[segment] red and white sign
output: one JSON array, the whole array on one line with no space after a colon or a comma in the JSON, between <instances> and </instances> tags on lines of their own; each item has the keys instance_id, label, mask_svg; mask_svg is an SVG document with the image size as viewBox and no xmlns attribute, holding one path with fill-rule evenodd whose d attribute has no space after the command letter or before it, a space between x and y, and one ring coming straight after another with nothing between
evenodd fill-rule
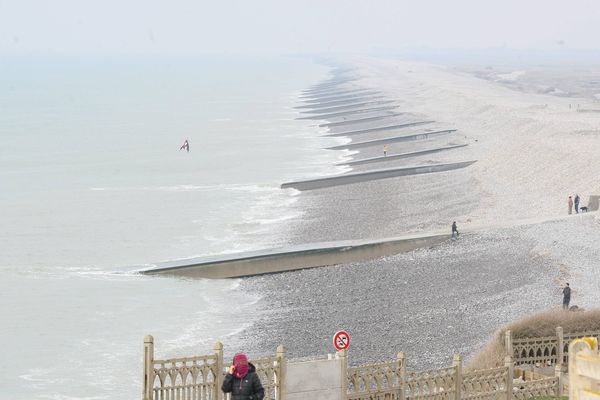
<instances>
[{"instance_id":1,"label":"red and white sign","mask_svg":"<svg viewBox=\"0 0 600 400\"><path fill-rule=\"evenodd\" d=\"M348 348L350 344L350 337L348 333L344 331L339 331L334 335L333 339L333 343L335 348L339 351L344 350Z\"/></svg>"}]
</instances>

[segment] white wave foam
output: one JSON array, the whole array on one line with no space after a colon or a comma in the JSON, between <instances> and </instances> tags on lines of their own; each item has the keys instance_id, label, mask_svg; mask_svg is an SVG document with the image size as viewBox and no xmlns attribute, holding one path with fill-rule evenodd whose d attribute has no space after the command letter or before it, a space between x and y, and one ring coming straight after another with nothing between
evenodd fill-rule
<instances>
[{"instance_id":1,"label":"white wave foam","mask_svg":"<svg viewBox=\"0 0 600 400\"><path fill-rule=\"evenodd\" d=\"M227 184L205 185L183 184L184 185L162 186L155 188L146 188L146 190L175 191L204 191L223 190L245 192L260 192L271 191L278 188L272 185L262 184Z\"/></svg>"}]
</instances>

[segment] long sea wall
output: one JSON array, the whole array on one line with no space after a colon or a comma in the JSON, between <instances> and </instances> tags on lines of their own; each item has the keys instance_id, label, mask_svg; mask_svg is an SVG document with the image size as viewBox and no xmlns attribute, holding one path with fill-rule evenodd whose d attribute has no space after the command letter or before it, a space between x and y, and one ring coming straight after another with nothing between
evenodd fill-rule
<instances>
[{"instance_id":1,"label":"long sea wall","mask_svg":"<svg viewBox=\"0 0 600 400\"><path fill-rule=\"evenodd\" d=\"M326 266L361 261L411 251L418 248L433 246L449 239L450 234L435 234L426 236L408 236L378 240L350 241L343 241L322 243L278 249L249 252L223 256L198 258L158 264L153 268L139 271L144 274L163 274L199 278L232 278L289 271L293 270Z\"/></svg>"}]
</instances>

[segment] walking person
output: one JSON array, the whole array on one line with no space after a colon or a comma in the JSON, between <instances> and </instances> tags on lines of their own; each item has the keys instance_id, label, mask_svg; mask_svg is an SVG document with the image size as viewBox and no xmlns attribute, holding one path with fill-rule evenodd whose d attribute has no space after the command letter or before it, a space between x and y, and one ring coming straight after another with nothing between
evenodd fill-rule
<instances>
[{"instance_id":1,"label":"walking person","mask_svg":"<svg viewBox=\"0 0 600 400\"><path fill-rule=\"evenodd\" d=\"M459 234L458 230L457 229L456 221L454 221L452 225L452 237L453 239L456 232L456 238L458 238Z\"/></svg>"},{"instance_id":2,"label":"walking person","mask_svg":"<svg viewBox=\"0 0 600 400\"><path fill-rule=\"evenodd\" d=\"M383 149L384 157L388 156L387 155L388 149L388 145L386 145L388 144L384 145Z\"/></svg>"},{"instance_id":3,"label":"walking person","mask_svg":"<svg viewBox=\"0 0 600 400\"><path fill-rule=\"evenodd\" d=\"M571 196L569 196L568 199L568 213L569 215L572 214L573 202L573 200Z\"/></svg>"},{"instance_id":4,"label":"walking person","mask_svg":"<svg viewBox=\"0 0 600 400\"><path fill-rule=\"evenodd\" d=\"M225 377L221 388L224 393L231 393L231 400L263 400L264 396L264 389L258 376L254 365L249 362L245 354L238 353L234 356L233 363L230 367Z\"/></svg>"},{"instance_id":5,"label":"walking person","mask_svg":"<svg viewBox=\"0 0 600 400\"><path fill-rule=\"evenodd\" d=\"M571 295L571 289L568 282L566 285L563 289L562 291L563 297L563 309L568 310L569 308L570 299Z\"/></svg>"},{"instance_id":6,"label":"walking person","mask_svg":"<svg viewBox=\"0 0 600 400\"><path fill-rule=\"evenodd\" d=\"M579 213L579 211L580 197L577 193L575 196L574 203L576 213Z\"/></svg>"}]
</instances>

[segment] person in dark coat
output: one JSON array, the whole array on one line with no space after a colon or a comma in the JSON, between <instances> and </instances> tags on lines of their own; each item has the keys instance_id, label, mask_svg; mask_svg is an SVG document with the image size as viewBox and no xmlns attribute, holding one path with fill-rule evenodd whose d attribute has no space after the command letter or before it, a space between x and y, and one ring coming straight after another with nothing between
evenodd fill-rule
<instances>
[{"instance_id":1,"label":"person in dark coat","mask_svg":"<svg viewBox=\"0 0 600 400\"><path fill-rule=\"evenodd\" d=\"M263 400L264 396L264 389L256 372L255 366L249 362L246 355L241 353L234 356L233 363L224 379L221 390L225 393L231 393L231 400Z\"/></svg>"},{"instance_id":2,"label":"person in dark coat","mask_svg":"<svg viewBox=\"0 0 600 400\"><path fill-rule=\"evenodd\" d=\"M563 289L562 291L563 295L563 309L568 310L569 308L570 299L571 295L571 289L568 282L566 285Z\"/></svg>"},{"instance_id":3,"label":"person in dark coat","mask_svg":"<svg viewBox=\"0 0 600 400\"><path fill-rule=\"evenodd\" d=\"M452 225L452 237L453 239L456 232L456 236L458 239L459 233L457 229L456 221L454 221Z\"/></svg>"},{"instance_id":4,"label":"person in dark coat","mask_svg":"<svg viewBox=\"0 0 600 400\"><path fill-rule=\"evenodd\" d=\"M579 211L580 198L578 194L576 194L574 201L574 205L576 213L580 212Z\"/></svg>"}]
</instances>

